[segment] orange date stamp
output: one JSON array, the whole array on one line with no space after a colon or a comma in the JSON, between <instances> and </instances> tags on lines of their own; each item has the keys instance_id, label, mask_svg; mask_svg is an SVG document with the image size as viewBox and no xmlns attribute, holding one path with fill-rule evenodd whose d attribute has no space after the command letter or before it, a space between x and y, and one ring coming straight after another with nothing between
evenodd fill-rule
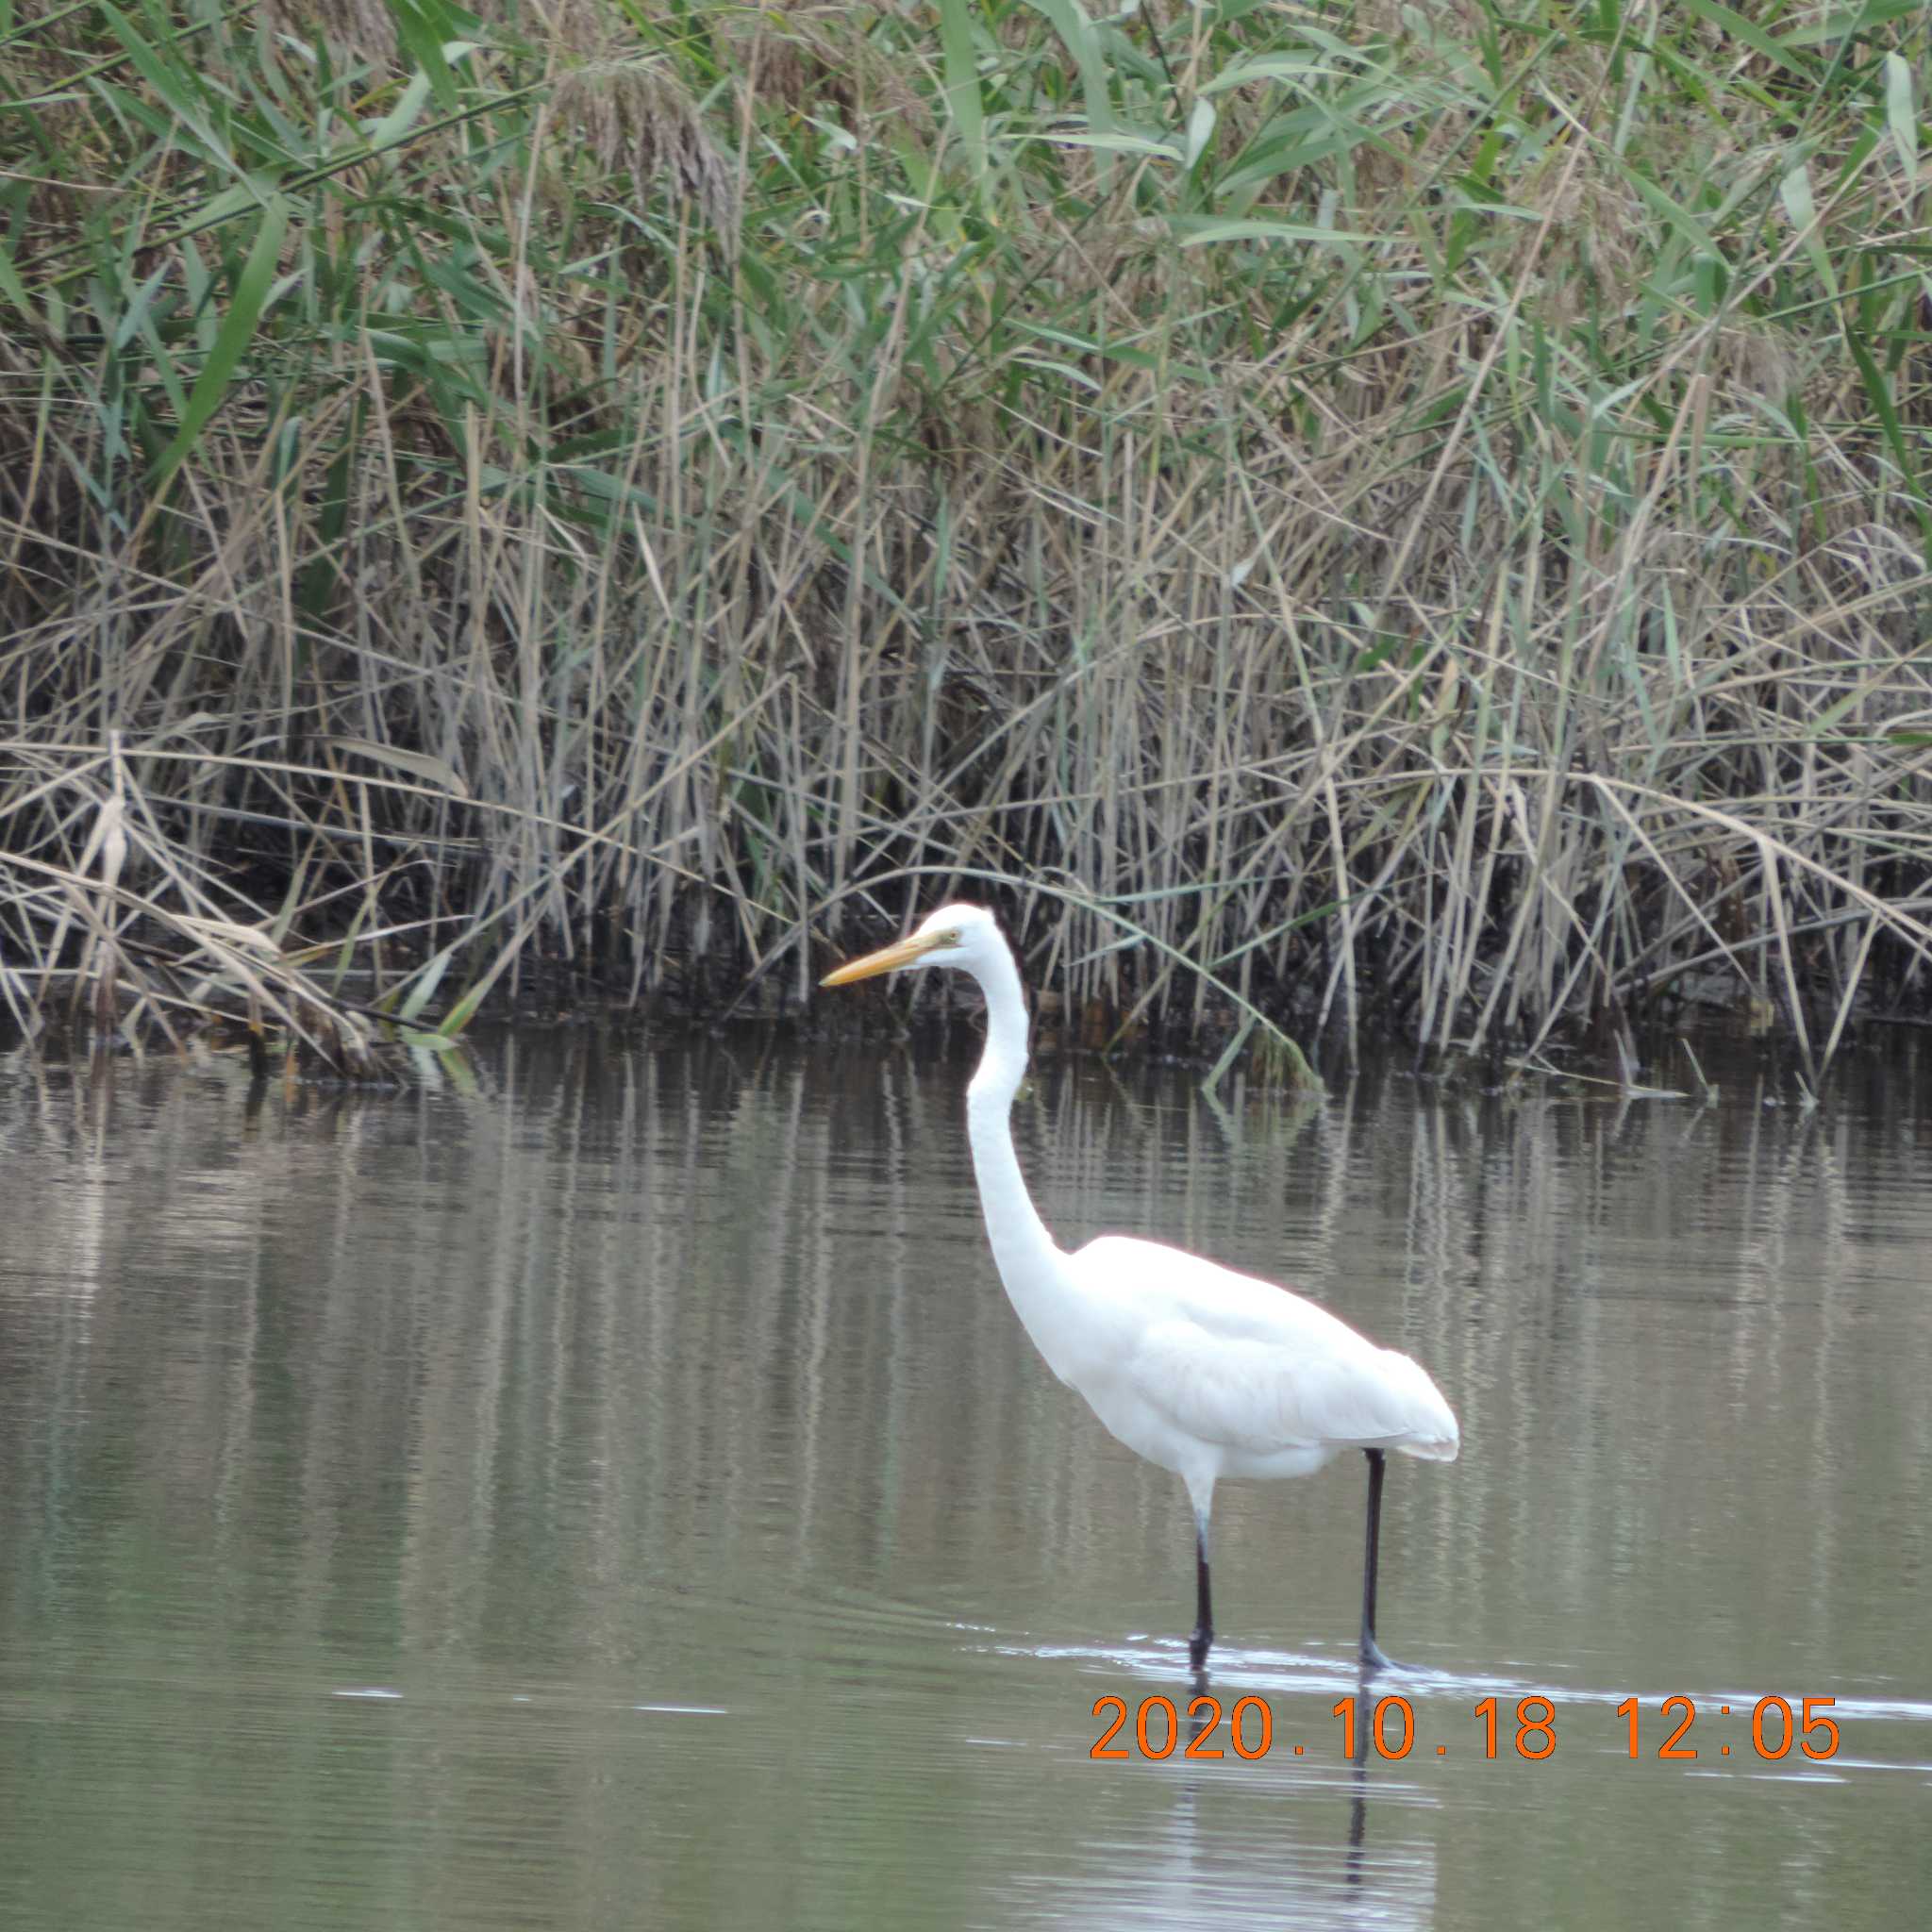
<instances>
[{"instance_id":1,"label":"orange date stamp","mask_svg":"<svg viewBox=\"0 0 1932 1932\"><path fill-rule=\"evenodd\" d=\"M1702 1742L1690 1741L1699 1708L1688 1694L1664 1697L1654 1715L1661 1739L1644 1737L1642 1701L1631 1695L1613 1708L1626 1724L1627 1755L1635 1760L1656 1740L1655 1757L1674 1763L1752 1753L1761 1761L1782 1760L1796 1747L1803 1757L1818 1762L1831 1758L1841 1746L1833 1696L1802 1696L1796 1709L1783 1695L1768 1694L1748 1707L1706 1700ZM1274 1713L1266 1699L1250 1694L1224 1707L1220 1699L1203 1692L1187 1700L1185 1724L1175 1700L1163 1694L1148 1695L1134 1708L1117 1694L1095 1699L1092 1717L1111 1719L1089 1751L1093 1759L1224 1759L1229 1755L1252 1762L1277 1749ZM1532 1693L1515 1700L1512 1710L1492 1695L1474 1704L1475 1732L1458 1751L1491 1759L1509 1753L1534 1762L1554 1757L1557 1747L1557 1710L1553 1699ZM1403 1760L1418 1748L1417 1716L1408 1697L1391 1693L1373 1703L1345 1696L1332 1707L1342 1758L1354 1760L1372 1748L1383 1759ZM1425 1754L1447 1758L1453 1740L1436 1742ZM1278 1747L1295 1757L1308 1755L1307 1743L1297 1741Z\"/></svg>"}]
</instances>

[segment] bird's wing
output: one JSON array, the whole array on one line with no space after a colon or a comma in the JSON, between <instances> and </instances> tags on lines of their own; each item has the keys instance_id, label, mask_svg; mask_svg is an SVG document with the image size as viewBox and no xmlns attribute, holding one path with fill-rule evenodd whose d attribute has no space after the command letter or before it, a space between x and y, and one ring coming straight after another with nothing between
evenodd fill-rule
<instances>
[{"instance_id":1,"label":"bird's wing","mask_svg":"<svg viewBox=\"0 0 1932 1932\"><path fill-rule=\"evenodd\" d=\"M1143 1322L1117 1374L1180 1430L1205 1441L1260 1454L1301 1445L1398 1447L1429 1457L1452 1459L1459 1442L1456 1420L1426 1373L1408 1357L1378 1347L1327 1310L1286 1290L1159 1244L1107 1237L1081 1249L1074 1260L1098 1291L1140 1301Z\"/></svg>"},{"instance_id":2,"label":"bird's wing","mask_svg":"<svg viewBox=\"0 0 1932 1932\"><path fill-rule=\"evenodd\" d=\"M1369 1447L1405 1446L1420 1434L1440 1441L1439 1396L1410 1358L1365 1345L1362 1355L1310 1351L1295 1353L1252 1341L1217 1336L1182 1318L1146 1329L1125 1369L1125 1378L1182 1431L1203 1441L1262 1454L1302 1445ZM1434 1403L1416 1400L1424 1389Z\"/></svg>"}]
</instances>

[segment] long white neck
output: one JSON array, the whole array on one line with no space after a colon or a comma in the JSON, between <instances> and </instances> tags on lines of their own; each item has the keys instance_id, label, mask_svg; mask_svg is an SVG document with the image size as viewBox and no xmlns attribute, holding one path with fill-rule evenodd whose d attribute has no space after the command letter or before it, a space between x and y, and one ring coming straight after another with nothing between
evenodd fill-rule
<instances>
[{"instance_id":1,"label":"long white neck","mask_svg":"<svg viewBox=\"0 0 1932 1932\"><path fill-rule=\"evenodd\" d=\"M1061 1368L1060 1322L1068 1295L1063 1257L1036 1210L1022 1176L1010 1133L1010 1108L1026 1066L1027 1016L1018 969L1003 946L997 958L974 971L987 1001L988 1037L982 1058L968 1091L969 1139L985 1223L1000 1275L1017 1313L1051 1365Z\"/></svg>"}]
</instances>

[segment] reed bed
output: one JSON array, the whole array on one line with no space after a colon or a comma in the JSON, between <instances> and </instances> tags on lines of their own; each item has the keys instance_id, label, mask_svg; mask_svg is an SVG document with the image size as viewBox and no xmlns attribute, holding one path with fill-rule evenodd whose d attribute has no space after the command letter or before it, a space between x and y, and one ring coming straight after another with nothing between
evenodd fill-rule
<instances>
[{"instance_id":1,"label":"reed bed","mask_svg":"<svg viewBox=\"0 0 1932 1932\"><path fill-rule=\"evenodd\" d=\"M490 998L564 982L707 1003L803 997L828 954L954 891L991 892L1011 913L1036 976L1093 1038L1217 1043L1250 1027L1535 1056L1577 1024L1694 1004L1783 1027L1814 1078L1857 1022L1932 1010L1932 135L1924 115L1932 31L1920 0L1756 8L1457 0L1137 8L1099 20L1068 4L747 8L199 1L0 13L0 1007L32 1028L67 1002L130 1032L213 1009L285 1026L352 1069L397 1024L450 1036Z\"/></svg>"}]
</instances>

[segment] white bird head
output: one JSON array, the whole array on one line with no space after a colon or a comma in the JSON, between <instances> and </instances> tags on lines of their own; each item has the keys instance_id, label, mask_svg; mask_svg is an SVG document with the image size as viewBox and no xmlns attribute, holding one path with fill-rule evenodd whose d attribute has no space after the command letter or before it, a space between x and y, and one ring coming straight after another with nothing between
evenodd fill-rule
<instances>
[{"instance_id":1,"label":"white bird head","mask_svg":"<svg viewBox=\"0 0 1932 1932\"><path fill-rule=\"evenodd\" d=\"M933 911L909 935L891 945L849 962L824 976L820 983L824 987L841 986L881 974L934 966L948 966L978 974L1009 953L994 916L988 909L968 904L951 904Z\"/></svg>"}]
</instances>

